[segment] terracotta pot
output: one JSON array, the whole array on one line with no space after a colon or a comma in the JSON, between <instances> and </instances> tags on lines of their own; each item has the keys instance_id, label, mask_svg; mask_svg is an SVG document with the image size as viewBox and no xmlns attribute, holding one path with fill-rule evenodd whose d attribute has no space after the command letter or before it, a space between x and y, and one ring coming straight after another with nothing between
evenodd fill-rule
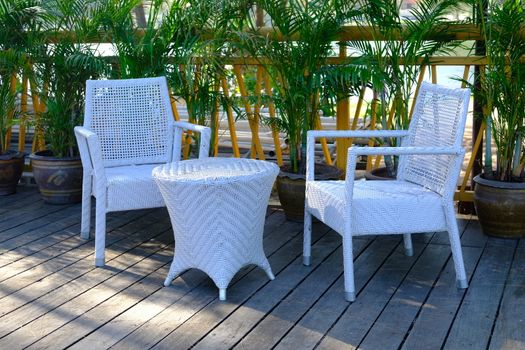
<instances>
[{"instance_id":1,"label":"terracotta pot","mask_svg":"<svg viewBox=\"0 0 525 350\"><path fill-rule=\"evenodd\" d=\"M80 202L82 195L82 175L83 171L81 161L79 157L63 158L55 158L50 151L41 151L30 155L34 177L44 201L51 204L68 204Z\"/></svg>"},{"instance_id":2,"label":"terracotta pot","mask_svg":"<svg viewBox=\"0 0 525 350\"><path fill-rule=\"evenodd\" d=\"M387 172L387 168L385 167L381 167L379 168L374 169L365 172L364 177L368 180L395 180L395 177L389 176Z\"/></svg>"},{"instance_id":3,"label":"terracotta pot","mask_svg":"<svg viewBox=\"0 0 525 350\"><path fill-rule=\"evenodd\" d=\"M21 152L12 151L8 151L8 152L0 156L0 195L7 195L11 194L16 193L16 189L22 174L24 166L25 153Z\"/></svg>"},{"instance_id":4,"label":"terracotta pot","mask_svg":"<svg viewBox=\"0 0 525 350\"><path fill-rule=\"evenodd\" d=\"M475 184L474 199L474 203L476 210L483 232L488 235L505 238L525 238L525 183L518 183L504 182L486 179L478 175L474 179Z\"/></svg>"},{"instance_id":5,"label":"terracotta pot","mask_svg":"<svg viewBox=\"0 0 525 350\"><path fill-rule=\"evenodd\" d=\"M285 213L286 218L291 221L302 222L304 219L305 193L305 174L299 174L290 172L288 166L282 166L276 181L276 185L281 205ZM344 173L337 167L324 164L316 164L315 169L315 178L319 180L340 180Z\"/></svg>"}]
</instances>

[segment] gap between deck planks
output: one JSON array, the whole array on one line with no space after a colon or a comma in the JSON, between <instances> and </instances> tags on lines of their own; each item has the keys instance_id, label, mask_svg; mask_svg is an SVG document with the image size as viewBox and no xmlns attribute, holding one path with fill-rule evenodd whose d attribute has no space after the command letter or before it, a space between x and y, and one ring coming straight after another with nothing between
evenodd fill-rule
<instances>
[{"instance_id":1,"label":"gap between deck planks","mask_svg":"<svg viewBox=\"0 0 525 350\"><path fill-rule=\"evenodd\" d=\"M386 349L457 348L523 349L525 344L521 308L525 307L525 242L491 239L483 235L476 218L464 217L459 220L466 266L471 285L467 291L458 291L454 286L455 275L446 233L414 235L415 257L404 257L400 237L367 237L355 240L355 265L357 301L352 304L344 303L340 238L322 224L315 224L313 253L315 259L312 267L301 266L302 225L285 221L282 213L270 211L265 228L265 248L277 278L271 283L259 268L244 268L234 279L228 290L228 302L217 301L217 290L211 281L199 271L191 270L176 279L171 287L163 289L162 284L172 256L172 231L165 209L110 214L108 222L108 266L100 270L93 267L93 240L85 241L78 238L80 206L59 207L42 204L35 191L23 189L8 201L1 197L0 226L0 348L107 348L124 349L137 348L178 349L263 348L292 349L361 347Z\"/></svg>"}]
</instances>

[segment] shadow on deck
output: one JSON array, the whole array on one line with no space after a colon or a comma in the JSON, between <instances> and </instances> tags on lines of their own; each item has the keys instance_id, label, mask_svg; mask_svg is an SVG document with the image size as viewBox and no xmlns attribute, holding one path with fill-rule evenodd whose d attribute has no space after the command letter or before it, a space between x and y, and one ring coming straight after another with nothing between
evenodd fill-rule
<instances>
[{"instance_id":1,"label":"shadow on deck","mask_svg":"<svg viewBox=\"0 0 525 350\"><path fill-rule=\"evenodd\" d=\"M192 347L199 349L243 348L248 349L345 349L359 347L365 349L482 349L525 349L525 241L501 240L484 236L475 217L459 217L465 261L470 282L469 290L456 290L453 264L446 233L414 235L414 257L404 257L401 237L388 236L356 238L354 246L357 301L348 305L343 297L341 237L321 224L314 224L313 266L305 267L301 264L302 240L302 225L286 221L280 209L269 209L265 229L264 246L277 279L270 282L262 270L251 267L242 269L229 286L227 303L218 301L216 287L204 274L196 270L187 271L168 288L161 287L172 257L173 239L169 218L165 209L112 213L108 215L107 267L95 269L93 265L94 240L85 241L79 238L80 205L52 206L43 203L34 187L19 187L19 194L0 198L0 349L45 348L185 349Z\"/></svg>"}]
</instances>

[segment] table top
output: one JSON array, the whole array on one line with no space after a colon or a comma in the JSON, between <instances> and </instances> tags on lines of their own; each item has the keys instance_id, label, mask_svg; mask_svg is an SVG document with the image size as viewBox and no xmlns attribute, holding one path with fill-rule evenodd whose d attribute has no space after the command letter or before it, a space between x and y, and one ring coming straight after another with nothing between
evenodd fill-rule
<instances>
[{"instance_id":1,"label":"table top","mask_svg":"<svg viewBox=\"0 0 525 350\"><path fill-rule=\"evenodd\" d=\"M165 164L154 168L152 174L156 178L163 181L192 182L229 182L239 180L250 180L248 179L268 175L277 175L279 169L276 164L266 161L238 158L211 158L207 158L187 160Z\"/></svg>"}]
</instances>

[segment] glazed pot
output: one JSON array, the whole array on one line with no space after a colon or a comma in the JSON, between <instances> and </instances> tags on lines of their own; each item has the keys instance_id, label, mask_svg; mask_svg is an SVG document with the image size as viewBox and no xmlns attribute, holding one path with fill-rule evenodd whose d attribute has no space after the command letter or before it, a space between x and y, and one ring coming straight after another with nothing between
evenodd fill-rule
<instances>
[{"instance_id":1,"label":"glazed pot","mask_svg":"<svg viewBox=\"0 0 525 350\"><path fill-rule=\"evenodd\" d=\"M475 185L474 198L474 203L480 224L484 233L488 235L504 238L525 238L525 183L505 182L486 179L479 175L474 178Z\"/></svg>"},{"instance_id":2,"label":"glazed pot","mask_svg":"<svg viewBox=\"0 0 525 350\"><path fill-rule=\"evenodd\" d=\"M306 175L291 172L289 166L282 166L279 175L277 176L276 185L281 205L287 219L291 221L302 222L304 219L305 195L305 189ZM324 164L315 164L315 180L340 180L344 173L337 167Z\"/></svg>"},{"instance_id":3,"label":"glazed pot","mask_svg":"<svg viewBox=\"0 0 525 350\"><path fill-rule=\"evenodd\" d=\"M8 151L4 154L0 155L0 195L7 195L11 194L16 193L16 189L22 174L24 167L25 153L21 152L13 151Z\"/></svg>"},{"instance_id":4,"label":"glazed pot","mask_svg":"<svg viewBox=\"0 0 525 350\"><path fill-rule=\"evenodd\" d=\"M34 177L44 201L51 204L70 204L80 202L82 195L82 176L83 170L81 161L79 157L58 158L54 157L51 151L41 151L35 153L30 156Z\"/></svg>"}]
</instances>

